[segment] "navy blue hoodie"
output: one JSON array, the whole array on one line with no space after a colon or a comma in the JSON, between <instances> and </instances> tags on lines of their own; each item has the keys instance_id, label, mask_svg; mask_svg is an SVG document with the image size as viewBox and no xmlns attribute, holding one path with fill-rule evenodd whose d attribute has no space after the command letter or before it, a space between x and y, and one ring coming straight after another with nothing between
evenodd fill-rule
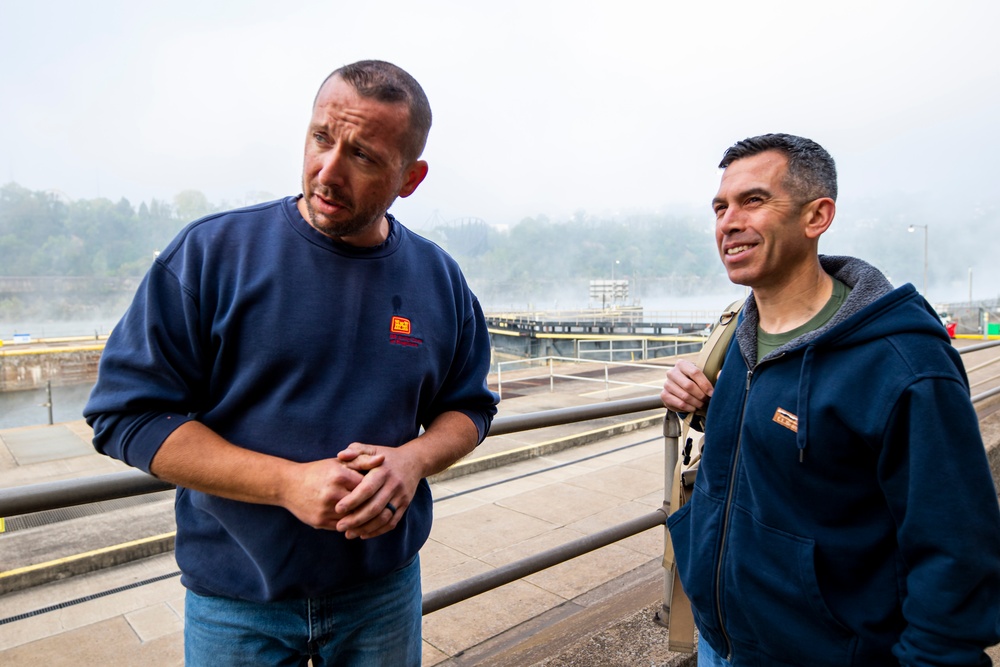
<instances>
[{"instance_id":1,"label":"navy blue hoodie","mask_svg":"<svg viewBox=\"0 0 1000 667\"><path fill-rule=\"evenodd\" d=\"M702 637L736 665L874 666L879 665L989 665L982 648L1000 641L1000 512L963 366L935 312L910 284L893 290L881 273L858 259L822 256L824 269L853 289L845 303L829 323L756 360L757 309L750 296L709 406L704 454L691 501L668 519L684 590L689 594Z\"/></svg>"},{"instance_id":2,"label":"navy blue hoodie","mask_svg":"<svg viewBox=\"0 0 1000 667\"><path fill-rule=\"evenodd\" d=\"M148 472L152 459L167 436L181 424L194 418L241 447L301 462L332 458L354 441L393 447L408 442L444 411L459 411L470 417L484 438L495 411L496 397L486 387L491 348L483 314L455 262L445 252L390 218L390 237L377 248L360 249L335 242L314 229L298 213L293 197L192 222L155 261L125 316L115 328L102 355L98 381L84 410L98 450ZM282 507L242 503L178 487L176 555L184 585L198 593L259 601L320 596L393 571L412 560L430 533L432 506L429 487L424 480L395 530L371 540L348 540L338 532L312 529Z\"/></svg>"}]
</instances>

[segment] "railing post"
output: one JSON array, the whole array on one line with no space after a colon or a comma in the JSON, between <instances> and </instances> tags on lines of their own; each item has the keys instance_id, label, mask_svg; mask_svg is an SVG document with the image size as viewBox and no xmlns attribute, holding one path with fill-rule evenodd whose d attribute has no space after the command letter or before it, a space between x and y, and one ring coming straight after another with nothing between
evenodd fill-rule
<instances>
[{"instance_id":1,"label":"railing post","mask_svg":"<svg viewBox=\"0 0 1000 667\"><path fill-rule=\"evenodd\" d=\"M497 362L497 383L498 389L497 393L498 395L498 399L502 399L502 362Z\"/></svg>"},{"instance_id":2,"label":"railing post","mask_svg":"<svg viewBox=\"0 0 1000 667\"><path fill-rule=\"evenodd\" d=\"M550 393L554 393L554 360L550 355L548 362L549 361L550 386Z\"/></svg>"}]
</instances>

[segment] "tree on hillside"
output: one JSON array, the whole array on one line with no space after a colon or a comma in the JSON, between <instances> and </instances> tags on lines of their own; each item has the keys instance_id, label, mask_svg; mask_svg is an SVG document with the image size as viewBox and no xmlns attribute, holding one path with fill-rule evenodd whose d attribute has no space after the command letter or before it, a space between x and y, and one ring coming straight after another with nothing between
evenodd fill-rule
<instances>
[{"instance_id":1,"label":"tree on hillside","mask_svg":"<svg viewBox=\"0 0 1000 667\"><path fill-rule=\"evenodd\" d=\"M0 188L0 275L52 275L51 267L41 260L43 248L50 239L64 236L64 225L67 215L66 205L53 194L28 190L15 183L10 183Z\"/></svg>"}]
</instances>

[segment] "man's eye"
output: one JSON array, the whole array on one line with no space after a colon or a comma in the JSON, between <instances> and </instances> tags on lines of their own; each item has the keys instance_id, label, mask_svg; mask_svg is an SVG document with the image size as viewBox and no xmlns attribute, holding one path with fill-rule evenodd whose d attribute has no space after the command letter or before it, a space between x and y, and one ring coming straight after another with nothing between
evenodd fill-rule
<instances>
[{"instance_id":1,"label":"man's eye","mask_svg":"<svg viewBox=\"0 0 1000 667\"><path fill-rule=\"evenodd\" d=\"M314 133L313 136L314 140L318 143L327 143L327 140L325 136L319 133Z\"/></svg>"},{"instance_id":2,"label":"man's eye","mask_svg":"<svg viewBox=\"0 0 1000 667\"><path fill-rule=\"evenodd\" d=\"M725 212L727 207L722 205L714 207L714 210L716 217L720 217Z\"/></svg>"}]
</instances>

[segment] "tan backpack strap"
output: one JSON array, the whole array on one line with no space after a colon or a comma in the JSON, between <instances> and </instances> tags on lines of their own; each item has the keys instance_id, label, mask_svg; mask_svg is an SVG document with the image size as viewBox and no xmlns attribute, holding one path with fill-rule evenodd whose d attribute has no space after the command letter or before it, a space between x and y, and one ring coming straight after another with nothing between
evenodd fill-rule
<instances>
[{"instance_id":1,"label":"tan backpack strap","mask_svg":"<svg viewBox=\"0 0 1000 667\"><path fill-rule=\"evenodd\" d=\"M668 538L665 549L663 563L673 581L671 588L672 594L669 603L668 637L668 650L676 652L693 653L695 648L694 635L695 625L691 606L680 581L672 543ZM738 314L744 302L736 301L724 311L698 356L696 363L714 385L721 369L724 358L738 321ZM689 495L682 482L682 468L683 452L679 452L671 493L670 513L677 512L687 501ZM704 419L705 409L685 416L677 446L683 449L697 417Z\"/></svg>"},{"instance_id":2,"label":"tan backpack strap","mask_svg":"<svg viewBox=\"0 0 1000 667\"><path fill-rule=\"evenodd\" d=\"M697 360L697 365L706 373L714 386L720 370L730 341L735 331L738 321L738 315L744 303L741 299L732 303L720 316L718 326L714 327L708 339L702 349Z\"/></svg>"},{"instance_id":3,"label":"tan backpack strap","mask_svg":"<svg viewBox=\"0 0 1000 667\"><path fill-rule=\"evenodd\" d=\"M738 315L745 301L739 300L734 302L724 310L719 319L718 324L714 328L703 346L695 363L705 374L714 387L724 360L730 342L738 325ZM703 408L685 416L685 422L690 423L697 417L704 417L707 409Z\"/></svg>"},{"instance_id":4,"label":"tan backpack strap","mask_svg":"<svg viewBox=\"0 0 1000 667\"><path fill-rule=\"evenodd\" d=\"M674 566L672 574L673 578L672 595L668 628L667 647L669 651L693 654L695 648L694 635L695 626L692 609L689 601L683 590L680 580L678 570Z\"/></svg>"}]
</instances>

